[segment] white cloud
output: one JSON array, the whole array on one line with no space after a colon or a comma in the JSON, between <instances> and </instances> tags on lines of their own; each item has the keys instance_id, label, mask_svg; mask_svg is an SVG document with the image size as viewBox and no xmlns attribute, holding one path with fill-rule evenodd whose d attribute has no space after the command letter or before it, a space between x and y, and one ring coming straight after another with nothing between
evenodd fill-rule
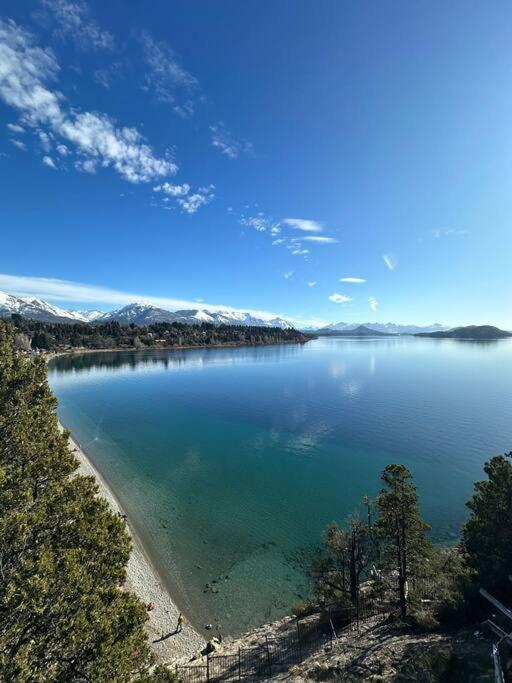
<instances>
[{"instance_id":1,"label":"white cloud","mask_svg":"<svg viewBox=\"0 0 512 683\"><path fill-rule=\"evenodd\" d=\"M38 296L44 299L55 301L79 303L91 303L97 305L125 305L135 302L147 303L161 308L175 310L197 308L197 302L189 300L149 296L109 289L104 287L51 278L24 276L18 276L0 273L0 291L5 291L20 295ZM213 311L225 310L243 312L268 320L278 317L282 317L297 325L321 327L329 321L315 319L310 320L278 313L252 309L240 309L225 305L204 303L203 308Z\"/></svg>"},{"instance_id":2,"label":"white cloud","mask_svg":"<svg viewBox=\"0 0 512 683\"><path fill-rule=\"evenodd\" d=\"M378 301L374 296L370 296L368 299L369 304L372 311L375 312L377 311L378 307Z\"/></svg>"},{"instance_id":3,"label":"white cloud","mask_svg":"<svg viewBox=\"0 0 512 683\"><path fill-rule=\"evenodd\" d=\"M172 49L166 43L155 40L148 30L140 32L139 38L148 70L145 75L144 89L154 91L158 99L171 104L175 102L175 92L177 88L189 88L197 84L196 78L180 65L178 60ZM193 113L193 103L182 105L179 114L186 114L188 105L189 113Z\"/></svg>"},{"instance_id":4,"label":"white cloud","mask_svg":"<svg viewBox=\"0 0 512 683\"><path fill-rule=\"evenodd\" d=\"M79 48L85 49L87 48L113 50L114 46L114 38L108 31L102 30L90 15L89 7L84 0L41 0L43 5L52 13L57 25L57 34L63 37L71 37Z\"/></svg>"},{"instance_id":5,"label":"white cloud","mask_svg":"<svg viewBox=\"0 0 512 683\"><path fill-rule=\"evenodd\" d=\"M11 143L19 149L25 151L27 150L25 143L21 141L14 139L10 139Z\"/></svg>"},{"instance_id":6,"label":"white cloud","mask_svg":"<svg viewBox=\"0 0 512 683\"><path fill-rule=\"evenodd\" d=\"M337 293L334 293L328 297L328 300L335 303L340 304L348 303L352 301L352 297Z\"/></svg>"},{"instance_id":7,"label":"white cloud","mask_svg":"<svg viewBox=\"0 0 512 683\"><path fill-rule=\"evenodd\" d=\"M25 132L25 129L21 126L17 124L9 123L8 122L7 127L11 132L21 134Z\"/></svg>"},{"instance_id":8,"label":"white cloud","mask_svg":"<svg viewBox=\"0 0 512 683\"><path fill-rule=\"evenodd\" d=\"M63 144L58 144L56 147L57 152L62 156L67 156L70 154L70 150Z\"/></svg>"},{"instance_id":9,"label":"white cloud","mask_svg":"<svg viewBox=\"0 0 512 683\"><path fill-rule=\"evenodd\" d=\"M166 182L153 188L155 192L162 192L168 195L175 197L180 197L188 194L191 188L189 184L185 183L180 185L173 184Z\"/></svg>"},{"instance_id":10,"label":"white cloud","mask_svg":"<svg viewBox=\"0 0 512 683\"><path fill-rule=\"evenodd\" d=\"M339 279L340 282L349 283L355 283L353 284L360 283L365 283L367 279L355 277L345 277Z\"/></svg>"},{"instance_id":11,"label":"white cloud","mask_svg":"<svg viewBox=\"0 0 512 683\"><path fill-rule=\"evenodd\" d=\"M183 197L179 197L177 201L184 211L190 214L195 213L202 206L212 201L215 196L213 192L215 186L211 185L210 186L201 188L196 192Z\"/></svg>"},{"instance_id":12,"label":"white cloud","mask_svg":"<svg viewBox=\"0 0 512 683\"><path fill-rule=\"evenodd\" d=\"M259 232L265 232L272 229L267 218L261 214L258 215L253 217L243 217L239 220L241 224L247 227L251 227Z\"/></svg>"},{"instance_id":13,"label":"white cloud","mask_svg":"<svg viewBox=\"0 0 512 683\"><path fill-rule=\"evenodd\" d=\"M293 278L295 270L291 270L284 273L283 272L283 277L288 280L292 278Z\"/></svg>"},{"instance_id":14,"label":"white cloud","mask_svg":"<svg viewBox=\"0 0 512 683\"><path fill-rule=\"evenodd\" d=\"M321 223L311 220L307 219L295 218L286 218L282 221L291 227L305 232L309 232L318 233L323 231L323 227Z\"/></svg>"},{"instance_id":15,"label":"white cloud","mask_svg":"<svg viewBox=\"0 0 512 683\"><path fill-rule=\"evenodd\" d=\"M42 163L51 168L56 169L58 169L57 168L53 159L49 156L43 156L42 161Z\"/></svg>"},{"instance_id":16,"label":"white cloud","mask_svg":"<svg viewBox=\"0 0 512 683\"><path fill-rule=\"evenodd\" d=\"M336 243L339 241L338 240L332 237L322 236L313 236L307 235L309 236L305 236L301 239L308 241L319 243L329 244L332 243Z\"/></svg>"},{"instance_id":17,"label":"white cloud","mask_svg":"<svg viewBox=\"0 0 512 683\"><path fill-rule=\"evenodd\" d=\"M315 281L310 281L306 284L310 287L313 287L317 285L317 282Z\"/></svg>"},{"instance_id":18,"label":"white cloud","mask_svg":"<svg viewBox=\"0 0 512 683\"><path fill-rule=\"evenodd\" d=\"M46 82L55 78L59 67L52 52L33 45L32 36L11 21L0 21L0 98L21 113L25 124L37 127L62 138L73 145L81 161L104 167L112 166L124 179L134 183L145 182L176 173L177 167L167 154L164 158L156 157L151 148L136 129L116 126L114 121L106 114L94 112L81 112L70 106L59 92L48 88Z\"/></svg>"},{"instance_id":19,"label":"white cloud","mask_svg":"<svg viewBox=\"0 0 512 683\"><path fill-rule=\"evenodd\" d=\"M396 257L392 254L383 254L383 259L385 263L389 270L394 271L397 265L397 261Z\"/></svg>"},{"instance_id":20,"label":"white cloud","mask_svg":"<svg viewBox=\"0 0 512 683\"><path fill-rule=\"evenodd\" d=\"M242 141L236 138L227 130L222 122L220 122L216 125L209 126L212 136L211 140L212 146L218 149L230 159L234 159L238 157L242 151L248 152L252 151L252 146L250 143Z\"/></svg>"},{"instance_id":21,"label":"white cloud","mask_svg":"<svg viewBox=\"0 0 512 683\"><path fill-rule=\"evenodd\" d=\"M42 147L45 152L49 152L51 149L52 143L50 135L43 131L38 131L38 134L40 142Z\"/></svg>"}]
</instances>

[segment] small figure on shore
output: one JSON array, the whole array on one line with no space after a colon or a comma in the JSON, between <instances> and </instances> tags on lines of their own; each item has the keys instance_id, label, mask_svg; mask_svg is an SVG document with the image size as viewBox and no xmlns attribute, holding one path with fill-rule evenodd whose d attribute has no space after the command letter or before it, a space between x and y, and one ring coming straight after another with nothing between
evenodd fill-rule
<instances>
[{"instance_id":1,"label":"small figure on shore","mask_svg":"<svg viewBox=\"0 0 512 683\"><path fill-rule=\"evenodd\" d=\"M178 616L176 629L175 633L180 633L182 630L184 621L184 617L182 613L180 612Z\"/></svg>"},{"instance_id":2,"label":"small figure on shore","mask_svg":"<svg viewBox=\"0 0 512 683\"><path fill-rule=\"evenodd\" d=\"M155 603L151 602L147 604L147 612L152 611L154 610L156 606Z\"/></svg>"}]
</instances>

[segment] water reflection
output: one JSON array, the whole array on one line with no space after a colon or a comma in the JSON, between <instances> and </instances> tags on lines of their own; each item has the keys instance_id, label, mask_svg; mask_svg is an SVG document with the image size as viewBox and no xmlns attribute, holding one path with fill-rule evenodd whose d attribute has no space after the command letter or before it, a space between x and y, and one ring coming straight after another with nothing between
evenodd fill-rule
<instances>
[{"instance_id":1,"label":"water reflection","mask_svg":"<svg viewBox=\"0 0 512 683\"><path fill-rule=\"evenodd\" d=\"M68 372L79 373L95 370L117 371L121 369L129 369L133 370L155 368L167 370L179 369L185 366L199 366L209 364L237 364L260 362L278 362L297 355L304 349L302 344L284 344L256 347L201 348L197 349L151 349L139 351L132 350L120 351L95 351L59 356L50 361L50 373L57 373Z\"/></svg>"}]
</instances>

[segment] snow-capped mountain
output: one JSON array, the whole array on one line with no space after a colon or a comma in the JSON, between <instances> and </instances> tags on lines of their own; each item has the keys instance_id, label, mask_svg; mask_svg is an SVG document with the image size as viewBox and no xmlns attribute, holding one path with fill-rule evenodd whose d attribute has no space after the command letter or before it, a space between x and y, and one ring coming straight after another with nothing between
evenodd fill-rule
<instances>
[{"instance_id":1,"label":"snow-capped mountain","mask_svg":"<svg viewBox=\"0 0 512 683\"><path fill-rule=\"evenodd\" d=\"M383 323L367 322L362 324L364 327L380 332L390 334L414 334L423 332L428 333L447 330L451 328L437 323L429 326L405 325L390 323ZM319 333L349 331L359 327L361 324L355 323L340 322L335 324L329 325L318 330Z\"/></svg>"},{"instance_id":2,"label":"snow-capped mountain","mask_svg":"<svg viewBox=\"0 0 512 683\"><path fill-rule=\"evenodd\" d=\"M199 324L203 323L252 326L277 327L284 329L292 326L289 322L280 318L269 320L262 319L245 312L227 310L219 311L210 311L206 309L200 309L180 310L173 312L146 304L134 303L106 314L97 319L98 322L115 321L127 324L131 323L141 325L162 322L178 322L188 324Z\"/></svg>"},{"instance_id":3,"label":"snow-capped mountain","mask_svg":"<svg viewBox=\"0 0 512 683\"><path fill-rule=\"evenodd\" d=\"M95 310L72 310L67 312L73 316L74 319L79 320L85 322L91 322L96 320L104 316L106 312Z\"/></svg>"},{"instance_id":4,"label":"snow-capped mountain","mask_svg":"<svg viewBox=\"0 0 512 683\"><path fill-rule=\"evenodd\" d=\"M20 297L0 292L0 318L6 318L16 313L28 318L44 322L60 322L64 323L77 322L104 322L115 321L126 324L147 325L161 322L195 324L205 323L235 325L289 328L293 326L284 319L278 318L267 320L253 316L246 312L228 310L216 311L211 311L204 309L181 310L173 312L147 304L139 303L133 303L111 312L103 312L95 310L69 310L52 305L42 299L34 297Z\"/></svg>"},{"instance_id":5,"label":"snow-capped mountain","mask_svg":"<svg viewBox=\"0 0 512 683\"><path fill-rule=\"evenodd\" d=\"M19 297L2 292L0 292L0 317L10 317L11 314L16 313L28 318L45 322L70 322L84 319L78 317L75 313L48 303L42 299L35 297Z\"/></svg>"}]
</instances>

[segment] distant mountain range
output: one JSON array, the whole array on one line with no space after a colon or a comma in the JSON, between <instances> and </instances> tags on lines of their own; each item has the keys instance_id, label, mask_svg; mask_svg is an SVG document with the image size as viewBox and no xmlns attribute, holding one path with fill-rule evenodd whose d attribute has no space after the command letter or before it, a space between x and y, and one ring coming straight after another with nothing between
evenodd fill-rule
<instances>
[{"instance_id":1,"label":"distant mountain range","mask_svg":"<svg viewBox=\"0 0 512 683\"><path fill-rule=\"evenodd\" d=\"M408 335L420 333L428 333L442 331L450 329L448 326L444 326L437 323L429 326L403 325L392 323L379 323L369 322L361 324L355 323L339 322L319 329L315 332L318 334L330 334L340 332L352 331L359 327L363 327L373 331L388 334L406 334Z\"/></svg>"},{"instance_id":2,"label":"distant mountain range","mask_svg":"<svg viewBox=\"0 0 512 683\"><path fill-rule=\"evenodd\" d=\"M447 331L442 331L427 333L421 333L415 336L425 337L438 338L460 339L473 340L492 340L512 337L512 333L505 331L493 326L487 325L481 325L479 326L473 325L471 326L459 327L451 329Z\"/></svg>"},{"instance_id":3,"label":"distant mountain range","mask_svg":"<svg viewBox=\"0 0 512 683\"><path fill-rule=\"evenodd\" d=\"M268 320L257 317L245 312L228 310L212 311L205 309L199 309L181 310L173 312L147 304L133 303L111 312L104 312L93 310L69 310L55 306L37 297L20 297L0 292L0 318L10 317L14 312L28 318L43 322L60 322L64 323L77 322L107 322L114 321L126 324L146 325L162 322L172 323L177 322L189 324L211 323L215 325L232 325L274 327L284 329L294 327L291 323L281 318L276 318Z\"/></svg>"}]
</instances>

